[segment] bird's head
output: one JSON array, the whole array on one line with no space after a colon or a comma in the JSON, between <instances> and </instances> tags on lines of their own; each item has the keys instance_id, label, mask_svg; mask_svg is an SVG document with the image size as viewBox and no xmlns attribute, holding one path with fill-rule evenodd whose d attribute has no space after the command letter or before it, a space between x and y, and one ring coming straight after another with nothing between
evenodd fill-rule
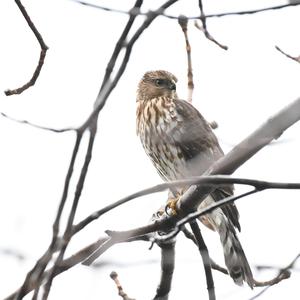
<instances>
[{"instance_id":1,"label":"bird's head","mask_svg":"<svg viewBox=\"0 0 300 300\"><path fill-rule=\"evenodd\" d=\"M156 71L152 71L145 73L143 77L138 86L137 95L137 101L144 100L150 100L154 98L163 97L177 98L176 89L176 85L177 79L174 75L167 71L158 70Z\"/></svg>"}]
</instances>

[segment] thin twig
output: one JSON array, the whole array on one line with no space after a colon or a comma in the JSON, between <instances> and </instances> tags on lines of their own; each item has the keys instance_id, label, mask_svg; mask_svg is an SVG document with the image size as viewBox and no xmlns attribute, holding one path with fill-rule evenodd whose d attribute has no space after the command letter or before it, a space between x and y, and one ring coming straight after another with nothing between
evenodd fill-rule
<instances>
[{"instance_id":1,"label":"thin twig","mask_svg":"<svg viewBox=\"0 0 300 300\"><path fill-rule=\"evenodd\" d=\"M196 220L192 220L190 223L191 228L196 239L199 251L202 259L205 272L207 288L208 292L209 300L215 300L216 298L215 293L214 282L211 270L209 253L203 238L199 227Z\"/></svg>"},{"instance_id":2,"label":"thin twig","mask_svg":"<svg viewBox=\"0 0 300 300\"><path fill-rule=\"evenodd\" d=\"M275 46L276 50L277 50L284 55L289 58L299 63L300 63L300 56L292 56L288 54L281 49L277 46Z\"/></svg>"},{"instance_id":3,"label":"thin twig","mask_svg":"<svg viewBox=\"0 0 300 300\"><path fill-rule=\"evenodd\" d=\"M214 43L222 49L224 50L228 50L228 47L224 45L223 45L214 39L207 29L206 18L204 11L202 0L198 0L198 3L200 11L200 18L202 25L201 27L197 21L195 21L195 26L204 33L205 37Z\"/></svg>"},{"instance_id":4,"label":"thin twig","mask_svg":"<svg viewBox=\"0 0 300 300\"><path fill-rule=\"evenodd\" d=\"M123 300L136 300L134 299L129 297L124 291L122 285L121 285L119 280L118 278L118 274L114 271L112 271L110 275L111 278L115 283L118 290L118 294L122 297Z\"/></svg>"},{"instance_id":5,"label":"thin twig","mask_svg":"<svg viewBox=\"0 0 300 300\"><path fill-rule=\"evenodd\" d=\"M20 0L15 0L16 3L21 12L25 19L28 25L34 34L40 45L41 49L39 60L38 64L34 72L32 77L27 83L22 86L18 88L13 90L9 89L5 91L5 95L8 96L16 94L20 94L31 86L33 86L39 76L41 69L42 69L48 48L48 47L45 43L41 35L30 18L25 8L22 4Z\"/></svg>"},{"instance_id":6,"label":"thin twig","mask_svg":"<svg viewBox=\"0 0 300 300\"><path fill-rule=\"evenodd\" d=\"M224 50L228 50L228 46L224 45L220 43L212 37L212 35L207 31L208 30L204 28L203 24L202 27L196 19L194 22L195 27L204 33L204 34L206 38L214 43L222 49Z\"/></svg>"},{"instance_id":7,"label":"thin twig","mask_svg":"<svg viewBox=\"0 0 300 300\"><path fill-rule=\"evenodd\" d=\"M0 112L0 115L9 120L14 122L27 125L35 128L40 129L57 133L61 133L69 131L74 131L77 129L70 127L59 129L52 128L36 124L33 123L26 120L20 120L12 117L2 112Z\"/></svg>"},{"instance_id":8,"label":"thin twig","mask_svg":"<svg viewBox=\"0 0 300 300\"><path fill-rule=\"evenodd\" d=\"M248 300L252 300L256 299L268 290L271 286L280 282L281 280L286 279L290 277L290 271L289 271L294 265L299 258L300 256L300 252L285 268L281 269L278 275L272 280L268 282L267 287L262 290L257 294ZM263 286L258 284L260 283L255 283L255 286Z\"/></svg>"},{"instance_id":9,"label":"thin twig","mask_svg":"<svg viewBox=\"0 0 300 300\"><path fill-rule=\"evenodd\" d=\"M249 10L241 11L229 12L209 14L206 15L206 18L217 18L229 16L237 16L250 15L274 10L278 10L299 5L300 3L288 3L290 4L286 4L280 5L267 7L265 8ZM98 9L109 12L131 15L140 16L144 16L148 14L148 12L143 12L139 10L133 10L129 11L117 9L114 9L109 7L98 5L83 1L77 0L71 0L73 1L83 5ZM162 17L166 17L166 18L178 20L180 16L171 15L163 12L159 14ZM195 20L200 19L199 15L195 16L188 16L187 18L190 20Z\"/></svg>"},{"instance_id":10,"label":"thin twig","mask_svg":"<svg viewBox=\"0 0 300 300\"><path fill-rule=\"evenodd\" d=\"M188 80L188 92L187 101L190 103L192 103L193 92L194 88L193 75L192 66L191 51L191 47L189 42L188 33L188 19L184 16L182 14L178 20L179 25L180 25L183 32L186 44L187 61L188 65L188 70L187 74Z\"/></svg>"}]
</instances>

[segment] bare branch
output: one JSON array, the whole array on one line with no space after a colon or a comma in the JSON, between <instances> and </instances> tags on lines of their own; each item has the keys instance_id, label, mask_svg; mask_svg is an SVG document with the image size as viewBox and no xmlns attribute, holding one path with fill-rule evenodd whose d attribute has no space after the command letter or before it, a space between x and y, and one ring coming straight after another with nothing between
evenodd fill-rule
<instances>
[{"instance_id":1,"label":"bare branch","mask_svg":"<svg viewBox=\"0 0 300 300\"><path fill-rule=\"evenodd\" d=\"M91 127L88 146L85 157L84 161L77 184L75 194L72 205L71 209L68 216L67 225L63 234L62 243L60 243L59 253L56 259L54 264L52 273L50 273L47 279L47 283L45 285L44 294L42 299L45 300L47 299L52 283L53 279L55 275L56 267L62 263L65 252L70 241L72 237L72 232L73 224L78 205L83 188L86 176L88 169L92 156L93 147L97 130L97 124L95 123L93 127Z\"/></svg>"},{"instance_id":2,"label":"bare branch","mask_svg":"<svg viewBox=\"0 0 300 300\"><path fill-rule=\"evenodd\" d=\"M0 112L0 115L9 120L14 122L27 125L35 128L40 129L57 133L61 133L69 131L74 131L77 129L70 127L66 128L58 129L47 127L40 125L35 124L30 122L26 120L21 120L13 118L2 112Z\"/></svg>"},{"instance_id":3,"label":"bare branch","mask_svg":"<svg viewBox=\"0 0 300 300\"><path fill-rule=\"evenodd\" d=\"M194 87L193 76L192 66L191 51L191 47L189 42L188 33L188 19L184 16L183 15L179 17L178 22L183 32L186 44L187 61L188 65L188 70L187 74L188 80L188 92L187 101L190 103L192 103L192 99Z\"/></svg>"},{"instance_id":4,"label":"bare branch","mask_svg":"<svg viewBox=\"0 0 300 300\"><path fill-rule=\"evenodd\" d=\"M20 0L15 0L15 1L17 5L24 17L28 25L34 34L40 45L41 49L39 61L37 66L34 72L32 77L27 83L22 86L18 88L13 90L9 89L5 91L5 95L8 96L16 94L20 94L31 86L33 86L35 83L38 77L43 66L46 55L48 48L43 39L41 35L30 18L25 8L22 4Z\"/></svg>"},{"instance_id":5,"label":"bare branch","mask_svg":"<svg viewBox=\"0 0 300 300\"><path fill-rule=\"evenodd\" d=\"M68 172L65 181L64 188L62 197L56 217L56 218L53 224L53 230L52 239L50 244L48 248L38 261L37 261L35 265L28 273L21 287L18 291L15 299L19 300L23 298L26 294L30 287L34 285L37 289L40 287L43 277L42 275L51 259L54 253L57 249L59 225L62 212L67 198L69 186L74 167L75 161L79 148L82 137L82 135L77 132L77 136L73 151L71 160L69 166Z\"/></svg>"},{"instance_id":6,"label":"bare branch","mask_svg":"<svg viewBox=\"0 0 300 300\"><path fill-rule=\"evenodd\" d=\"M260 190L254 189L253 190L243 193L244 194L230 196L212 204L202 210L191 213L184 217L176 223L174 230L167 234L161 237L157 237L157 241L166 240L168 240L174 238L180 231L182 226L214 210L217 208L224 206L226 204L231 203L237 200L248 196L251 194L258 192Z\"/></svg>"},{"instance_id":7,"label":"bare branch","mask_svg":"<svg viewBox=\"0 0 300 300\"><path fill-rule=\"evenodd\" d=\"M264 293L273 285L278 283L284 279L286 279L290 277L290 271L289 271L294 265L299 258L300 256L300 254L296 254L298 255L292 260L290 264L288 264L285 268L281 269L278 275L272 280L260 283L261 282L257 282L256 281L255 286L266 286L267 284L267 287L262 290L257 294L253 297L248 300L252 300L256 299ZM261 284L263 285L260 285Z\"/></svg>"},{"instance_id":8,"label":"bare branch","mask_svg":"<svg viewBox=\"0 0 300 300\"><path fill-rule=\"evenodd\" d=\"M228 270L220 266L211 258L210 257L210 262L211 268L222 273L226 275L228 275ZM182 225L181 227L181 231L184 233L185 237L193 241L194 244L197 245L197 242L194 235L184 226L186 225Z\"/></svg>"},{"instance_id":9,"label":"bare branch","mask_svg":"<svg viewBox=\"0 0 300 300\"><path fill-rule=\"evenodd\" d=\"M199 227L196 220L192 220L190 223L191 228L196 239L199 251L201 255L205 272L206 277L206 281L209 299L210 300L214 300L216 299L214 286L214 282L211 270L210 259L209 253L203 238Z\"/></svg>"},{"instance_id":10,"label":"bare branch","mask_svg":"<svg viewBox=\"0 0 300 300\"><path fill-rule=\"evenodd\" d=\"M223 45L213 38L213 37L209 32L207 28L206 19L207 18L204 12L202 0L198 0L198 3L200 11L200 18L202 25L201 27L197 21L194 23L196 27L197 28L203 32L206 38L214 43L222 49L224 50L228 50L228 47L225 45Z\"/></svg>"},{"instance_id":11,"label":"bare branch","mask_svg":"<svg viewBox=\"0 0 300 300\"><path fill-rule=\"evenodd\" d=\"M300 97L269 119L255 131L236 146L228 153L214 164L212 166L204 175L210 174L212 175L219 174L231 174L249 159L274 139L276 139L280 137L284 131L295 123L300 119ZM200 205L201 201L211 192L212 188L193 185L187 190L178 202L178 206L179 211L186 211L190 212Z\"/></svg>"},{"instance_id":12,"label":"bare branch","mask_svg":"<svg viewBox=\"0 0 300 300\"><path fill-rule=\"evenodd\" d=\"M116 285L118 290L118 294L122 297L123 300L135 300L135 299L128 297L128 296L124 291L121 284L120 283L119 279L118 278L118 274L114 271L112 271L110 275L111 279L114 281Z\"/></svg>"},{"instance_id":13,"label":"bare branch","mask_svg":"<svg viewBox=\"0 0 300 300\"><path fill-rule=\"evenodd\" d=\"M282 50L277 46L275 46L276 50L277 50L284 55L289 58L299 63L300 63L300 56L292 56L288 54Z\"/></svg>"},{"instance_id":14,"label":"bare branch","mask_svg":"<svg viewBox=\"0 0 300 300\"><path fill-rule=\"evenodd\" d=\"M172 242L163 243L159 243L159 245L161 249L161 277L160 282L158 286L154 300L163 299L167 299L169 293L171 289L171 286L172 280L175 264L175 241L170 241Z\"/></svg>"},{"instance_id":15,"label":"bare branch","mask_svg":"<svg viewBox=\"0 0 300 300\"><path fill-rule=\"evenodd\" d=\"M173 187L177 187L195 184L203 186L212 187L220 186L228 184L237 184L253 186L258 190L271 189L300 189L300 183L290 183L272 182L257 180L241 178L236 178L227 176L215 175L209 176L200 176L189 179L180 180L169 182L162 183L139 191L123 198L93 213L77 224L73 228L73 234L77 233L90 223L100 217L104 214L115 208L128 202L139 197L155 193L164 191Z\"/></svg>"},{"instance_id":16,"label":"bare branch","mask_svg":"<svg viewBox=\"0 0 300 300\"><path fill-rule=\"evenodd\" d=\"M228 12L211 14L207 14L205 18L217 18L229 16L237 16L250 15L265 12L274 10L278 10L299 5L300 3L288 3L290 4L286 4L280 5L267 7L265 8L249 10L242 11ZM133 10L129 11L117 9L110 8L105 6L97 5L83 1L77 0L73 0L73 1L83 5L109 12L125 14L128 14L138 16L144 16L148 14L147 12L142 12L139 10ZM165 17L171 19L175 19L177 20L181 17L179 16L170 15L165 13L160 13L160 16ZM192 16L186 17L190 20L196 20L201 18L202 17L198 15L196 16Z\"/></svg>"},{"instance_id":17,"label":"bare branch","mask_svg":"<svg viewBox=\"0 0 300 300\"><path fill-rule=\"evenodd\" d=\"M95 242L85 247L79 251L68 258L64 259L59 266L56 266L54 274L54 277L68 270L86 259L96 250L107 242L111 237L103 237ZM43 284L48 277L50 273L53 273L53 267L41 274L41 281L31 281L29 285L26 286L26 290L24 291L24 295L28 294L28 293L37 288L37 286ZM137 238L131 238L123 242L142 241L148 241L151 239L147 236L141 236ZM6 298L3 300L15 300L21 288ZM106 250L110 248L107 246Z\"/></svg>"}]
</instances>

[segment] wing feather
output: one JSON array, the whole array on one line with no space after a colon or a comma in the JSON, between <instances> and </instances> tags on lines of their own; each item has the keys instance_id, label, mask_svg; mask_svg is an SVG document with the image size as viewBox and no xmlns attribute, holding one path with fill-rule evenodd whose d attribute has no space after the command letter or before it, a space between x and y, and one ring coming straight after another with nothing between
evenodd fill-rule
<instances>
[{"instance_id":1,"label":"wing feather","mask_svg":"<svg viewBox=\"0 0 300 300\"><path fill-rule=\"evenodd\" d=\"M202 174L216 161L224 155L216 137L208 123L195 107L185 101L177 99L174 100L178 122L178 126L172 128L172 132L169 133L172 136L174 144L179 148L187 164L186 176L198 176ZM237 209L234 203L222 207L223 212L236 228L240 231L239 214ZM218 188L211 194L215 201L218 201L227 197L233 195L233 185L230 185Z\"/></svg>"}]
</instances>

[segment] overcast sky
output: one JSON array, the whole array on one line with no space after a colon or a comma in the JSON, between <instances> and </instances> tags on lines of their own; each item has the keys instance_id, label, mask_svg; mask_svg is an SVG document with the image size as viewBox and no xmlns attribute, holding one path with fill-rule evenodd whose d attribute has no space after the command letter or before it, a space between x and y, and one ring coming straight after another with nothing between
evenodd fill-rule
<instances>
[{"instance_id":1,"label":"overcast sky","mask_svg":"<svg viewBox=\"0 0 300 300\"><path fill-rule=\"evenodd\" d=\"M42 34L49 49L44 66L35 86L17 96L6 97L2 91L21 86L30 78L39 57L39 46L13 1L0 1L0 32L1 36L0 65L0 111L12 117L55 128L77 126L83 123L91 111L103 77L108 60L127 19L126 15L106 12L65 0L27 0L25 4L32 19ZM252 15L215 18L207 20L208 31L220 42L228 46L228 51L224 51L208 40L189 22L195 87L193 103L209 121L216 121L220 127L215 131L225 152L229 150L273 114L300 96L299 85L300 65L284 56L275 49L275 44L292 55L299 55L300 6ZM16 123L0 116L0 283L0 299L18 288L27 272L48 246L51 236L51 228L62 192L63 184L75 138L75 133L52 133ZM181 98L186 98L187 70L184 39L177 21L159 17L144 33L134 47L127 69L100 115L98 135L89 172L76 217L78 221L109 203L138 190L162 182L144 153L135 132L135 100L137 84L145 71L159 69L169 70L179 78L178 93ZM269 280L276 272L257 272L255 265L285 266L300 252L299 233L300 220L298 216L300 191L267 191L242 200L238 204L241 216L242 231L240 238L256 279ZM113 270L117 271L126 292L137 299L152 299L159 279L160 265L160 252L156 246L149 252L146 242L115 246L100 259L101 267L84 267L80 265L55 279L49 299L120 299L109 274ZM270 180L299 182L299 124L295 124L275 143L260 152L237 171L236 176ZM114 211L88 227L71 242L67 256L103 236L106 229L123 230L146 224L152 213L166 200L166 194L158 194L136 200ZM201 259L194 245L180 236L178 240L176 266L170 300L189 299L206 299L207 295ZM211 0L204 2L206 13L213 13L260 8L284 3L284 1L235 1ZM249 299L260 290L236 287L232 280L218 272L214 272L217 299ZM300 273L295 271L290 279L270 288L260 299L299 299L299 287ZM218 235L203 229L203 233L213 259L223 265L223 255ZM198 15L197 1L181 1L167 12L176 15L183 14L190 16ZM128 10L134 1L95 1L97 4ZM145 10L157 7L162 1L146 1ZM23 260L6 250L23 255ZM80 160L75 171L77 176L80 168ZM73 195L76 175L71 186ZM237 193L245 189L236 186ZM81 149L82 158L86 146Z\"/></svg>"}]
</instances>

